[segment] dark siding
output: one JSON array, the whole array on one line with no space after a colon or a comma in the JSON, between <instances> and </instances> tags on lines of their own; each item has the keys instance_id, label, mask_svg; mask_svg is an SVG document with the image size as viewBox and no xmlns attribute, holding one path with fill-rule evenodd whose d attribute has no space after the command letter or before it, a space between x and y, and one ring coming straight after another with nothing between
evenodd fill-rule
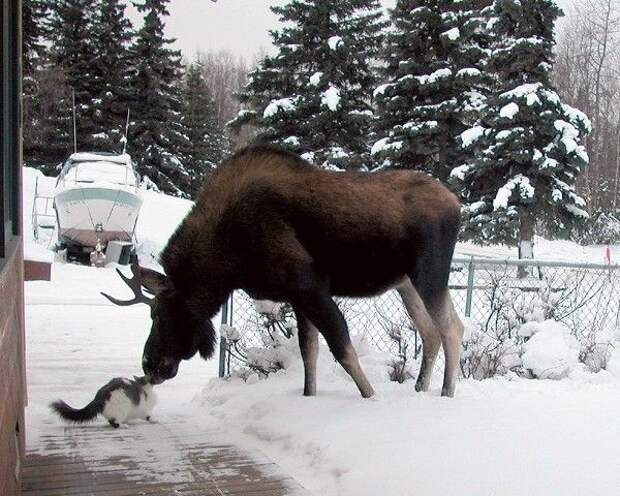
<instances>
[{"instance_id":1,"label":"dark siding","mask_svg":"<svg viewBox=\"0 0 620 496\"><path fill-rule=\"evenodd\" d=\"M3 0L0 12L0 52L2 59L0 74L0 128L0 386L0 496L13 496L19 494L20 480L20 469L25 447L24 430L25 383L24 356L23 268L21 234L21 149L21 0Z\"/></svg>"}]
</instances>

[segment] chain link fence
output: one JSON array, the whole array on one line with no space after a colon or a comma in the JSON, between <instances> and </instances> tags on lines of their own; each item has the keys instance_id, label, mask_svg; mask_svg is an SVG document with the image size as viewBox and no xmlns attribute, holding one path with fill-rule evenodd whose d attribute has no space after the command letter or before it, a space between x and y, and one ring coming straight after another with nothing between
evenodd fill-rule
<instances>
[{"instance_id":1,"label":"chain link fence","mask_svg":"<svg viewBox=\"0 0 620 496\"><path fill-rule=\"evenodd\" d=\"M595 345L597 335L616 332L620 322L620 266L531 260L506 260L454 257L448 286L458 314L464 318L467 328L475 327L495 336L511 338L527 321L552 319L565 323L575 334L585 348L590 340ZM294 317L289 305L256 303L243 291L235 291L222 310L223 335L220 344L220 376L225 376L247 365L253 351L273 344L274 338L293 337ZM378 297L359 299L340 298L336 300L347 321L351 335L361 337L373 348L413 362L419 358L422 347L421 340L396 291L392 290Z\"/></svg>"}]
</instances>

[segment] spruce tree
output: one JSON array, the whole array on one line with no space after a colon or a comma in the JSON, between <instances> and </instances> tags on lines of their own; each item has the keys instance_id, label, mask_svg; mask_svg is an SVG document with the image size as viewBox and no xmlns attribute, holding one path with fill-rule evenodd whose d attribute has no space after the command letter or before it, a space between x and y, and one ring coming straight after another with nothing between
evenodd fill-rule
<instances>
[{"instance_id":1,"label":"spruce tree","mask_svg":"<svg viewBox=\"0 0 620 496\"><path fill-rule=\"evenodd\" d=\"M33 77L35 71L45 54L45 49L46 29L45 20L49 12L49 6L45 0L22 0L22 12L23 34L22 39L23 73L25 81L28 77Z\"/></svg>"},{"instance_id":2,"label":"spruce tree","mask_svg":"<svg viewBox=\"0 0 620 496\"><path fill-rule=\"evenodd\" d=\"M460 2L445 0L398 0L391 14L393 29L388 35L384 57L386 82L377 88L374 94L379 111L376 126L379 139L373 146L373 157L386 167L413 168L426 171L445 181L454 164L459 162L463 153L457 141L458 136L474 122L487 94L490 82L486 70L486 58L489 40L485 32L489 0L467 0Z\"/></svg>"},{"instance_id":3,"label":"spruce tree","mask_svg":"<svg viewBox=\"0 0 620 496\"><path fill-rule=\"evenodd\" d=\"M24 163L30 166L40 166L46 158L44 151L45 145L41 139L43 134L41 118L42 110L42 90L39 78L47 53L45 44L46 34L46 20L49 10L47 3L41 0L23 0L22 8L23 24L23 105Z\"/></svg>"},{"instance_id":4,"label":"spruce tree","mask_svg":"<svg viewBox=\"0 0 620 496\"><path fill-rule=\"evenodd\" d=\"M492 28L494 41L489 63L498 85L489 99L478 124L464 132L460 138L463 147L474 152L474 157L452 171L452 179L464 202L465 222L465 237L479 241L511 243L519 242L520 256L531 257L534 230L537 223L544 223L549 231L555 234L566 234L577 220L587 217L584 200L575 193L575 181L589 160L581 141L590 130L590 123L585 115L563 103L549 81L553 62L554 25L561 12L553 0L497 0L493 6Z\"/></svg>"},{"instance_id":5,"label":"spruce tree","mask_svg":"<svg viewBox=\"0 0 620 496\"><path fill-rule=\"evenodd\" d=\"M95 120L95 109L93 101L96 86L93 39L93 21L92 17L95 7L95 0L59 0L53 3L49 34L52 45L50 51L50 64L60 70L67 89L58 104L56 115L50 117L54 127L50 131L61 139L63 150L67 144L63 141L67 135L72 136L72 91L75 95L77 147L81 151L92 150L94 146L94 135L99 132Z\"/></svg>"},{"instance_id":6,"label":"spruce tree","mask_svg":"<svg viewBox=\"0 0 620 496\"><path fill-rule=\"evenodd\" d=\"M127 112L129 108L130 59L129 48L133 36L131 23L125 16L125 3L121 0L97 0L97 8L93 22L93 38L92 43L94 55L93 93L94 119L98 130L96 136L99 148L112 152L120 152L123 147L121 142L124 136Z\"/></svg>"},{"instance_id":7,"label":"spruce tree","mask_svg":"<svg viewBox=\"0 0 620 496\"><path fill-rule=\"evenodd\" d=\"M194 199L205 179L209 176L222 160L229 147L226 137L218 121L214 103L212 99L210 90L203 75L203 69L200 63L195 62L187 68L183 91L183 102L184 106L182 122L184 133L188 138L188 146L184 154L184 162L190 177L189 194Z\"/></svg>"},{"instance_id":8,"label":"spruce tree","mask_svg":"<svg viewBox=\"0 0 620 496\"><path fill-rule=\"evenodd\" d=\"M379 0L343 0L335 3L322 0L293 0L283 6L271 7L285 27L272 31L273 42L278 51L276 55L265 57L257 69L250 74L250 81L240 97L249 108L241 112L231 124L235 128L249 123L259 129L257 140L276 143L304 155L316 164L328 168L348 169L366 167L369 159L368 136L373 118L371 94L377 78L374 62L381 48L383 23Z\"/></svg>"},{"instance_id":9,"label":"spruce tree","mask_svg":"<svg viewBox=\"0 0 620 496\"><path fill-rule=\"evenodd\" d=\"M182 107L181 96L181 88L182 68L180 52L170 47L174 40L166 38L164 34L164 18L169 15L167 8L168 0L145 0L138 7L139 11L145 14L144 24L137 34L136 40L131 50L132 62L134 69L132 76L132 113L128 151L133 155L137 163L139 173L147 176L164 192L183 197L189 197L191 177L182 161L182 153L189 147L188 138L182 133L181 114Z\"/></svg>"}]
</instances>

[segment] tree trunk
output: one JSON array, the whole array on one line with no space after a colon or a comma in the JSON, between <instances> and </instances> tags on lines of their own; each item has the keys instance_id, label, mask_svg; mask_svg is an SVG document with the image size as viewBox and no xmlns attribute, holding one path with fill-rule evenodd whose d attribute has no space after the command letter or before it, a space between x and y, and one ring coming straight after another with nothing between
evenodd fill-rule
<instances>
[{"instance_id":1,"label":"tree trunk","mask_svg":"<svg viewBox=\"0 0 620 496\"><path fill-rule=\"evenodd\" d=\"M535 223L534 218L529 212L523 212L520 218L518 246L518 253L519 259L533 259L534 231L534 227ZM527 277L530 271L528 267L519 266L518 271L518 277L521 278Z\"/></svg>"}]
</instances>

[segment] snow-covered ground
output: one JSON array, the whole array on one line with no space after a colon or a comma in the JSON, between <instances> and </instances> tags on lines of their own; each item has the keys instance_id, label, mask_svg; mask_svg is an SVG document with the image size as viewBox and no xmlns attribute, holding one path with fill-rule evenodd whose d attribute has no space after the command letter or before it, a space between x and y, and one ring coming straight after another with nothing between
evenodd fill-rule
<instances>
[{"instance_id":1,"label":"snow-covered ground","mask_svg":"<svg viewBox=\"0 0 620 496\"><path fill-rule=\"evenodd\" d=\"M155 415L161 420L181 419L195 429L218 433L233 443L263 451L316 495L330 496L399 495L580 495L615 496L620 493L620 349L615 349L608 370L593 375L578 368L561 381L529 380L511 376L486 381L460 380L455 399L440 398L441 377L436 376L430 393L414 393L412 381L400 385L387 379L386 357L361 347L362 363L377 392L375 399L362 400L351 382L325 349L321 350L317 397L302 398L302 368L297 351L291 367L266 380L216 379L217 361L205 362L197 358L182 365L178 377L158 388L160 403ZM151 323L146 307L117 308L99 296L99 291L130 296L112 268L97 269L55 262L51 282L26 283L27 360L29 404L27 411L28 439L32 440L63 427L47 408L49 402L60 397L71 404L84 405L101 385L114 376L139 374L141 351ZM138 230L143 260L156 255L192 204L147 191ZM539 241L538 257L603 262L604 247L582 248L572 243ZM511 248L459 245L458 253L488 256L516 255ZM25 218L29 226L34 171L25 171ZM26 236L28 249L33 249L33 238ZM614 253L620 260L620 249L614 246Z\"/></svg>"},{"instance_id":2,"label":"snow-covered ground","mask_svg":"<svg viewBox=\"0 0 620 496\"><path fill-rule=\"evenodd\" d=\"M519 379L501 379L482 381L460 381L455 399L440 398L440 376L435 377L430 393L415 393L411 382L400 385L387 380L384 367L371 356L363 357L362 362L378 393L373 400L362 400L352 384L322 350L323 361L318 383L318 397L308 399L301 396L302 369L298 366L255 384L247 384L239 379L224 382L215 380L205 387L200 402L213 421L241 443L262 449L315 494L349 496L422 494L426 496L455 494L474 495L620 495L620 366L617 362L615 373L581 374L562 381L542 381Z\"/></svg>"}]
</instances>

